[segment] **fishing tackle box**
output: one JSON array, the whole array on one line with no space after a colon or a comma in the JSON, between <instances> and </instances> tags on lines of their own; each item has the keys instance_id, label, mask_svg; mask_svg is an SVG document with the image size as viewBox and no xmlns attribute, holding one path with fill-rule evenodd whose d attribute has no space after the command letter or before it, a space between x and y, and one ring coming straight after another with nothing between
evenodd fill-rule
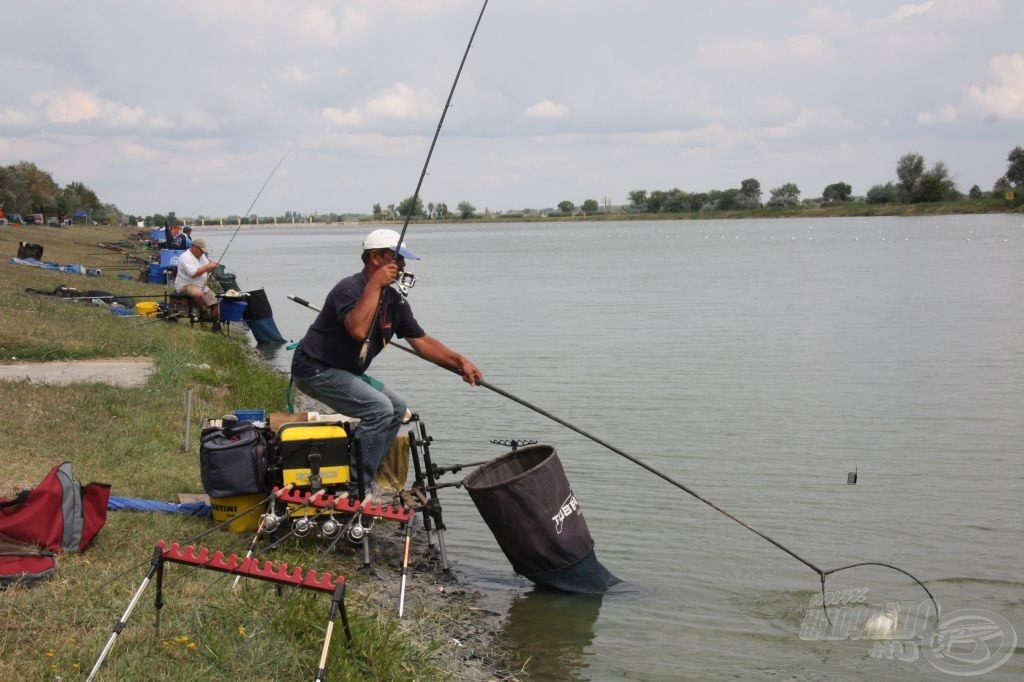
<instances>
[{"instance_id":1,"label":"fishing tackle box","mask_svg":"<svg viewBox=\"0 0 1024 682\"><path fill-rule=\"evenodd\" d=\"M340 423L306 422L294 422L281 425L277 433L277 457L283 485L293 484L297 487L314 489L331 488L346 484L350 481L350 442L344 425Z\"/></svg>"}]
</instances>

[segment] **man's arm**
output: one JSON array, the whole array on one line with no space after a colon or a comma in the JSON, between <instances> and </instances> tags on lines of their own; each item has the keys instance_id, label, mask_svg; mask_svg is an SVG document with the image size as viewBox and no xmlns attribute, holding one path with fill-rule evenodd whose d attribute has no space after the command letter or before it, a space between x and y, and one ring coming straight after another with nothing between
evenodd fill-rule
<instances>
[{"instance_id":1,"label":"man's arm","mask_svg":"<svg viewBox=\"0 0 1024 682\"><path fill-rule=\"evenodd\" d=\"M476 386L483 378L482 372L466 357L449 348L439 340L428 335L407 339L415 351L427 359L438 364L458 371L466 382Z\"/></svg>"},{"instance_id":2,"label":"man's arm","mask_svg":"<svg viewBox=\"0 0 1024 682\"><path fill-rule=\"evenodd\" d=\"M377 270L369 279L367 284L355 305L346 315L343 321L346 330L352 338L358 341L364 341L369 335L382 291L397 279L398 268L397 264L389 264Z\"/></svg>"}]
</instances>

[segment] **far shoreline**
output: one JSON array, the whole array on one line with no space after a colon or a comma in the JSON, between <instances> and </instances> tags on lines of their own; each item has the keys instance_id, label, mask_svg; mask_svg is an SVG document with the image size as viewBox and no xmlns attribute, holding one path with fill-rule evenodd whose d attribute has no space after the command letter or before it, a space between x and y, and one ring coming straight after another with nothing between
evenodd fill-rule
<instances>
[{"instance_id":1,"label":"far shoreline","mask_svg":"<svg viewBox=\"0 0 1024 682\"><path fill-rule=\"evenodd\" d=\"M833 206L749 209L745 210L671 213L620 212L566 215L534 214L487 214L464 218L453 216L446 218L428 219L419 216L411 220L408 224L478 224L525 223L653 221L697 221L763 219L883 217L909 217L947 215L1012 214L1024 213L1024 203L1009 206L1002 202L997 205L991 200L910 204L869 204L854 202ZM386 219L376 220L368 218L363 220L323 221L294 223L263 221L257 223L201 222L190 222L196 229L255 230L268 228L289 229L314 228L362 228L366 226L402 226L406 221L399 219Z\"/></svg>"}]
</instances>

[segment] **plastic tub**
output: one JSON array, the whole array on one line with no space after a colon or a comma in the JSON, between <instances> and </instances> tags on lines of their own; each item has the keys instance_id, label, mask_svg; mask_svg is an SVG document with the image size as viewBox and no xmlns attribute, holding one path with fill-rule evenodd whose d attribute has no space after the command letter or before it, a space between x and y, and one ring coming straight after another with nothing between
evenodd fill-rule
<instances>
[{"instance_id":1,"label":"plastic tub","mask_svg":"<svg viewBox=\"0 0 1024 682\"><path fill-rule=\"evenodd\" d=\"M233 321L237 322L242 320L244 312L248 304L244 301L233 301L222 298L220 304L220 316L223 321Z\"/></svg>"},{"instance_id":2,"label":"plastic tub","mask_svg":"<svg viewBox=\"0 0 1024 682\"><path fill-rule=\"evenodd\" d=\"M155 317L159 311L159 304L151 301L140 301L135 304L135 312L139 315L151 317Z\"/></svg>"},{"instance_id":3,"label":"plastic tub","mask_svg":"<svg viewBox=\"0 0 1024 682\"><path fill-rule=\"evenodd\" d=\"M240 422L265 422L265 411L260 409L240 409L233 412Z\"/></svg>"}]
</instances>

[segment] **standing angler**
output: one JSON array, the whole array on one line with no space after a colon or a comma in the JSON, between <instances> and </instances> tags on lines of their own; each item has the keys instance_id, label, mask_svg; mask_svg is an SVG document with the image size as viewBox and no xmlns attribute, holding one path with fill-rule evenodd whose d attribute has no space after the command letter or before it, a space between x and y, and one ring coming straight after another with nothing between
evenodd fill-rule
<instances>
[{"instance_id":1,"label":"standing angler","mask_svg":"<svg viewBox=\"0 0 1024 682\"><path fill-rule=\"evenodd\" d=\"M294 355L291 368L295 385L303 392L342 414L362 420L352 435L360 439L363 456L363 469L359 474L366 491L376 492L374 477L382 460L393 444L407 409L406 401L400 395L364 373L372 360L387 344L394 335L407 339L417 353L429 360L459 372L467 383L475 385L482 380L482 373L470 360L429 335L418 324L405 297L391 287L404 268L405 259L420 259L403 244L399 245L400 235L391 229L379 229L370 233L363 242L362 271L340 280L328 294L322 309L302 340ZM368 338L369 351L364 363L360 362L360 352Z\"/></svg>"}]
</instances>

